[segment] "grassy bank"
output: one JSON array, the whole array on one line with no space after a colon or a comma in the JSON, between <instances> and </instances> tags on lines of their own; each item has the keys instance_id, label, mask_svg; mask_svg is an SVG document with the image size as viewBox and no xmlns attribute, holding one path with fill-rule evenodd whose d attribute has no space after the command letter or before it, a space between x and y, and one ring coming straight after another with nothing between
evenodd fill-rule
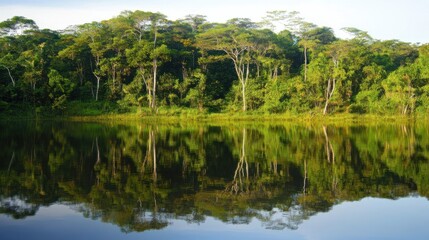
<instances>
[{"instance_id":1,"label":"grassy bank","mask_svg":"<svg viewBox=\"0 0 429 240\"><path fill-rule=\"evenodd\" d=\"M25 105L15 105L1 111L0 116L1 119L60 119L78 121L139 121L162 122L192 121L215 122L251 122L255 121L262 122L278 122L282 121L295 122L306 122L310 123L314 122L327 123L357 123L380 122L407 122L422 119L426 119L429 117L423 114L407 115L387 115L337 113L326 115L317 112L305 113L288 113L272 114L260 111L236 112L229 112L215 113L201 112L196 109L171 107L173 108L159 107L156 112L148 108L131 108L123 109L111 103L99 101L101 102L71 102L63 111L53 111L49 108L45 107L36 107Z\"/></svg>"}]
</instances>

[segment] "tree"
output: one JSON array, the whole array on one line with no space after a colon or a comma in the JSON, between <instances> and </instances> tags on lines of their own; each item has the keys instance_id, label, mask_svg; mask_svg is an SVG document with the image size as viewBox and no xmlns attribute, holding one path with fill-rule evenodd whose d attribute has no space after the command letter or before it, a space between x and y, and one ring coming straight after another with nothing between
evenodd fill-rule
<instances>
[{"instance_id":1,"label":"tree","mask_svg":"<svg viewBox=\"0 0 429 240\"><path fill-rule=\"evenodd\" d=\"M14 88L16 86L16 82L14 77L12 71L18 64L18 57L13 55L11 50L17 45L16 37L24 34L27 32L39 30L36 24L33 20L20 16L15 16L10 19L5 20L7 21L0 22L0 38L2 50L0 60L0 67L6 70Z\"/></svg>"},{"instance_id":2,"label":"tree","mask_svg":"<svg viewBox=\"0 0 429 240\"><path fill-rule=\"evenodd\" d=\"M269 26L274 27L279 24L281 24L288 30L298 37L298 44L303 47L304 63L304 82L308 81L307 80L308 62L308 50L313 48L320 42L316 39L311 37L316 31L316 25L312 23L304 21L302 17L299 16L300 13L296 11L289 12L285 11L271 11L273 12L268 12L264 22Z\"/></svg>"},{"instance_id":3,"label":"tree","mask_svg":"<svg viewBox=\"0 0 429 240\"><path fill-rule=\"evenodd\" d=\"M382 94L383 89L381 83L387 76L387 73L383 66L381 66L373 62L371 65L366 66L362 69L364 77L361 82L359 87L359 91L356 95L355 100L355 104L351 104L351 112L364 113L374 113L377 111L381 110L379 102Z\"/></svg>"},{"instance_id":4,"label":"tree","mask_svg":"<svg viewBox=\"0 0 429 240\"><path fill-rule=\"evenodd\" d=\"M106 48L105 47L107 43L106 41L108 40L105 25L97 22L93 22L78 26L77 34L79 35L74 39L75 43L64 50L60 55L66 56L70 58L74 58L78 52L83 46L88 46L90 51L92 60L90 62L91 70L93 75L96 79L96 88L94 96L96 102L99 98L100 87L100 83L105 74L102 70L102 64L105 57Z\"/></svg>"},{"instance_id":5,"label":"tree","mask_svg":"<svg viewBox=\"0 0 429 240\"><path fill-rule=\"evenodd\" d=\"M387 108L397 113L405 115L410 113L414 111L415 107L416 97L416 88L418 77L418 73L416 67L412 65L410 66L403 66L399 68L390 74L387 79L383 80L382 85L385 92L385 98L387 101Z\"/></svg>"},{"instance_id":6,"label":"tree","mask_svg":"<svg viewBox=\"0 0 429 240\"><path fill-rule=\"evenodd\" d=\"M42 73L43 65L44 64L42 55L43 53L44 47L47 45L44 43L41 44L36 46L32 49L22 52L19 58L19 61L21 64L25 69L25 71L23 75L23 80L28 84L29 84L33 92L36 90L36 84L40 81L42 77Z\"/></svg>"},{"instance_id":7,"label":"tree","mask_svg":"<svg viewBox=\"0 0 429 240\"><path fill-rule=\"evenodd\" d=\"M182 21L189 24L192 28L193 33L198 31L200 26L207 22L206 18L208 18L204 15L187 15Z\"/></svg>"},{"instance_id":8,"label":"tree","mask_svg":"<svg viewBox=\"0 0 429 240\"><path fill-rule=\"evenodd\" d=\"M158 66L165 62L169 60L170 51L166 45L162 45L154 49L151 43L143 40L136 43L132 49L128 49L126 53L129 62L132 67L137 67L137 75L144 81L141 81L145 84L149 106L152 110L156 110L156 90L157 80Z\"/></svg>"},{"instance_id":9,"label":"tree","mask_svg":"<svg viewBox=\"0 0 429 240\"><path fill-rule=\"evenodd\" d=\"M253 48L254 60L257 68L256 77L260 77L263 72L265 79L269 80L276 79L280 74L281 70L287 70L290 64L288 60L286 59L285 52L280 45L277 38L276 34L271 31L266 29L267 30L252 30L252 36L251 40L254 44Z\"/></svg>"},{"instance_id":10,"label":"tree","mask_svg":"<svg viewBox=\"0 0 429 240\"><path fill-rule=\"evenodd\" d=\"M138 72L146 86L147 94L148 94L149 106L152 110L156 110L156 93L158 77L158 67L170 59L170 52L167 46L159 39L162 35L163 28L167 25L168 21L164 15L159 13L144 12L140 11L136 11L125 14L130 20L133 27L128 31L133 33L137 40L131 50L127 50L127 54L128 60L134 67L138 67Z\"/></svg>"},{"instance_id":11,"label":"tree","mask_svg":"<svg viewBox=\"0 0 429 240\"><path fill-rule=\"evenodd\" d=\"M12 83L13 87L15 87L16 83L14 78L11 72L16 65L16 61L12 55L12 54L9 53L0 58L0 67L5 68L3 69L7 70L9 77Z\"/></svg>"},{"instance_id":12,"label":"tree","mask_svg":"<svg viewBox=\"0 0 429 240\"><path fill-rule=\"evenodd\" d=\"M39 28L38 27L34 21L21 16L14 16L13 18L9 19L5 20L7 21L0 22L0 35L1 37L6 36L14 36L21 35L26 33L26 31L32 30L36 30Z\"/></svg>"},{"instance_id":13,"label":"tree","mask_svg":"<svg viewBox=\"0 0 429 240\"><path fill-rule=\"evenodd\" d=\"M61 47L55 59L55 64L54 68L58 70L64 77L69 78L72 82L76 83L76 89L74 92L73 97L80 100L86 100L95 99L96 95L96 91L94 81L93 69L94 63L91 50L87 43L87 39L80 37L76 28L74 31L67 34L63 34L60 41Z\"/></svg>"},{"instance_id":14,"label":"tree","mask_svg":"<svg viewBox=\"0 0 429 240\"><path fill-rule=\"evenodd\" d=\"M327 85L325 91L325 104L323 112L323 116L327 114L329 102L330 102L336 89L337 85L337 80L345 79L344 78L345 73L343 69L340 69L340 64L343 59L347 56L347 43L339 41L331 45L328 49L328 54L331 59L332 63L331 68L331 75L327 79Z\"/></svg>"},{"instance_id":15,"label":"tree","mask_svg":"<svg viewBox=\"0 0 429 240\"><path fill-rule=\"evenodd\" d=\"M235 25L228 25L214 28L198 35L197 36L197 45L200 49L208 51L220 51L225 53L228 59L232 60L241 88L242 102L242 110L247 111L246 96L246 87L248 83L250 75L250 67L252 60L252 54L254 44L251 40L251 32L247 29L239 27ZM233 22L238 22L235 18Z\"/></svg>"}]
</instances>

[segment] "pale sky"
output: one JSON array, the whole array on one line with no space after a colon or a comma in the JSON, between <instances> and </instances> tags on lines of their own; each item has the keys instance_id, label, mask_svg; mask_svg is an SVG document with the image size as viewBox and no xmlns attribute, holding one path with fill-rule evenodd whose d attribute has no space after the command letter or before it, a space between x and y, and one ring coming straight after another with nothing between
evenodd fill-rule
<instances>
[{"instance_id":1,"label":"pale sky","mask_svg":"<svg viewBox=\"0 0 429 240\"><path fill-rule=\"evenodd\" d=\"M55 30L60 30L70 26L95 21L107 20L118 15L124 10L140 10L164 13L171 20L179 19L189 14L205 14L210 22L222 22L235 17L250 18L254 21L260 21L267 11L278 10L299 11L306 21L333 28L338 37L348 37L340 29L344 27L354 27L368 32L373 38L384 40L395 39L412 43L429 43L429 0L292 0L151 0L0 0L0 22L15 16L22 16L34 20L40 28L47 28Z\"/></svg>"}]
</instances>

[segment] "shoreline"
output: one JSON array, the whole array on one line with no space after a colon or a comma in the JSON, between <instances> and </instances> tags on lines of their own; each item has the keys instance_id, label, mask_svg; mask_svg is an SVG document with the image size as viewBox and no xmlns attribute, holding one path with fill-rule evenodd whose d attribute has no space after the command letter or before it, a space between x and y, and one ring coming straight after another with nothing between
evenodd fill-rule
<instances>
[{"instance_id":1,"label":"shoreline","mask_svg":"<svg viewBox=\"0 0 429 240\"><path fill-rule=\"evenodd\" d=\"M165 123L188 122L217 123L215 122L228 123L228 122L235 123L239 122L242 123L295 123L320 123L325 124L348 123L366 123L408 123L418 121L427 120L428 116L422 114L408 115L387 115L365 114L337 113L328 115L304 113L306 114L265 114L248 112L250 113L207 113L194 115L194 114L161 114L153 115L137 113L110 114L112 113L96 115L81 115L59 116L60 115L18 116L14 115L12 116L0 115L0 121L29 120L27 121L38 120L71 121L80 122L105 122L129 121L133 122L137 121L142 122Z\"/></svg>"}]
</instances>

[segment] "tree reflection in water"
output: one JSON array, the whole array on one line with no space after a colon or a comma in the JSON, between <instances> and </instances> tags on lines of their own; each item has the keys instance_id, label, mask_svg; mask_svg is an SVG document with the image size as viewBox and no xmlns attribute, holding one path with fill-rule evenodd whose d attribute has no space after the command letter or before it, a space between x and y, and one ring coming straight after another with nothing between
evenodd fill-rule
<instances>
[{"instance_id":1,"label":"tree reflection in water","mask_svg":"<svg viewBox=\"0 0 429 240\"><path fill-rule=\"evenodd\" d=\"M429 178L425 175L429 170L429 140L427 128L424 124L351 126L317 125L222 125L189 125L111 124L56 122L19 122L14 124L1 123L0 170L0 212L18 218L34 215L40 207L60 202L69 204L86 217L116 224L125 232L141 231L164 228L174 219L182 219L192 223L204 222L208 216L233 224L246 224L256 217L267 229L297 229L302 222L317 213L328 211L339 202L358 200L368 196L394 199L415 194L429 197Z\"/></svg>"}]
</instances>

